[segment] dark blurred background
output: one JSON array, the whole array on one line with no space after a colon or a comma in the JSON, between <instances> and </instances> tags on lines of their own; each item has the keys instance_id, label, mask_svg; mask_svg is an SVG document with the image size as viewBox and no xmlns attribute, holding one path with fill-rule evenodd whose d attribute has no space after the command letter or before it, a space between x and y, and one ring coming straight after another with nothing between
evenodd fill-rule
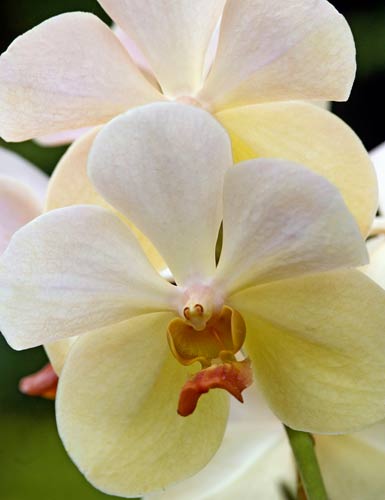
<instances>
[{"instance_id":1,"label":"dark blurred background","mask_svg":"<svg viewBox=\"0 0 385 500\"><path fill-rule=\"evenodd\" d=\"M88 500L110 498L89 486L67 457L58 438L55 426L53 402L24 396L16 390L20 377L40 368L46 360L43 348L22 352L16 352L9 349L0 334L0 500ZM346 121L356 132L369 150L385 140L385 0L358 0L338 1L331 1L348 20L355 38L357 49L358 71L351 98L347 103L333 104L333 111ZM0 0L0 52L4 51L14 38L47 18L63 12L79 10L92 12L100 16L104 21L110 22L96 0ZM57 162L66 148L42 148L30 141L26 143L5 145L21 154L50 174Z\"/></svg>"}]
</instances>

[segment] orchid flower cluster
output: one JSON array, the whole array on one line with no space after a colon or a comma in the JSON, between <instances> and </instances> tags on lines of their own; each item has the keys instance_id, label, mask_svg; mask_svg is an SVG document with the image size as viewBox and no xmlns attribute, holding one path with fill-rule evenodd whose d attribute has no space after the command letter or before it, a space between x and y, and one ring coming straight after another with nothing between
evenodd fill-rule
<instances>
[{"instance_id":1,"label":"orchid flower cluster","mask_svg":"<svg viewBox=\"0 0 385 500\"><path fill-rule=\"evenodd\" d=\"M44 345L59 380L56 397L56 415L59 434L70 457L95 488L122 497L148 496L152 498L282 498L277 483L295 484L296 473L280 422L291 428L315 434L315 447L331 498L380 499L385 487L383 474L378 472L384 460L383 422L385 415L385 246L381 235L365 242L367 235L384 231L385 224L377 218L377 177L370 158L354 131L317 102L348 99L355 72L355 45L346 21L327 0L175 0L98 0L117 25L112 30L91 14L76 12L53 17L15 40L0 58L0 135L7 141L34 139L47 142L75 139L56 168L48 184L43 175L11 156L0 157L1 228L0 291L0 329L11 347L18 350ZM360 469L365 479L346 485L340 476L356 474ZM380 173L383 151L372 156ZM48 368L48 379L57 384L56 375ZM340 438L324 435L354 433Z\"/></svg>"}]
</instances>

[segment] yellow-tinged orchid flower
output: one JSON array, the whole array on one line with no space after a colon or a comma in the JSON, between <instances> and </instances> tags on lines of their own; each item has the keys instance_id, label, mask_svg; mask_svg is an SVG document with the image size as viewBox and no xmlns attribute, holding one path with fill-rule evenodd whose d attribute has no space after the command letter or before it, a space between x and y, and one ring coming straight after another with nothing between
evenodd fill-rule
<instances>
[{"instance_id":1,"label":"yellow-tinged orchid flower","mask_svg":"<svg viewBox=\"0 0 385 500\"><path fill-rule=\"evenodd\" d=\"M285 433L279 421L269 410L257 391L251 389L246 392L247 406L232 405L228 423L223 441L217 453L210 463L194 476L171 487L162 492L146 496L145 500L225 500L240 498L247 500L263 499L274 500L282 500L282 486L285 485L295 492L296 474L292 452ZM385 485L384 465L385 461L385 420L360 432L348 435L334 436L314 435L317 455L330 500L383 500ZM365 267L365 273L385 289L385 240L381 235L367 242L371 263ZM378 175L380 198L385 184L382 170L385 169L385 143L370 153Z\"/></svg>"},{"instance_id":2,"label":"yellow-tinged orchid flower","mask_svg":"<svg viewBox=\"0 0 385 500\"><path fill-rule=\"evenodd\" d=\"M48 177L43 173L23 158L3 148L0 148L0 254L5 250L13 233L25 224L35 218L42 212L48 183Z\"/></svg>"},{"instance_id":3,"label":"yellow-tinged orchid flower","mask_svg":"<svg viewBox=\"0 0 385 500\"><path fill-rule=\"evenodd\" d=\"M259 157L283 158L300 163L325 176L338 187L366 237L377 207L375 177L366 152L356 135L332 113L298 100L344 100L348 98L356 69L354 40L345 20L327 0L193 0L99 0L100 4L129 37L129 44L120 38L94 15L78 12L65 14L49 19L15 40L0 58L0 135L7 140L18 141L75 128L102 125L130 108L151 102L168 100L186 102L210 110L230 133L236 161ZM85 187L65 170L72 163L65 162L59 165L51 188L67 194L69 204ZM90 148L94 134L71 152L84 158L86 143ZM55 193L50 193L48 207L55 205ZM147 77L151 69L156 80ZM136 52L132 50L132 42L136 43ZM72 182L63 184L70 177Z\"/></svg>"},{"instance_id":4,"label":"yellow-tinged orchid flower","mask_svg":"<svg viewBox=\"0 0 385 500\"><path fill-rule=\"evenodd\" d=\"M384 348L385 296L381 288L353 267L366 263L367 253L357 226L336 188L322 177L301 166L282 160L252 160L233 167L230 141L222 127L203 110L185 105L160 103L135 109L113 120L97 137L90 153L89 174L97 190L112 206L136 225L154 243L172 272L176 286L157 274L124 220L98 206L74 206L47 212L16 233L1 261L0 327L12 347L21 349L78 335L67 355L60 377L56 404L59 432L69 454L88 479L101 490L126 496L153 492L191 475L207 464L221 443L229 409L226 391L211 391L202 397L192 415L184 419L176 413L190 413L198 396L213 387L220 387L239 396L251 376L244 355L249 356L256 379L275 414L290 427L325 433L355 430L385 417ZM215 245L223 220L223 244L218 266L215 259Z\"/></svg>"}]
</instances>

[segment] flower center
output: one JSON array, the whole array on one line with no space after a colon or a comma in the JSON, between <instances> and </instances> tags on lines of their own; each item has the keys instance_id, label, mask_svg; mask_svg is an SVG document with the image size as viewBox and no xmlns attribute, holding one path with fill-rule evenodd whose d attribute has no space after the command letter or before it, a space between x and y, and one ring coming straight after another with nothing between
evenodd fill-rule
<instances>
[{"instance_id":1,"label":"flower center","mask_svg":"<svg viewBox=\"0 0 385 500\"><path fill-rule=\"evenodd\" d=\"M183 416L187 416L193 412L201 395L214 388L224 389L242 402L241 392L252 383L251 367L249 360L238 361L235 356L241 349L246 335L246 325L241 315L235 310L225 305L219 300L215 300L215 296L209 287L203 287L187 294L187 299L180 311L180 317L172 320L168 326L167 337L170 348L175 358L183 365L190 365L196 362L200 363L202 369L188 380L182 389L179 400L178 413Z\"/></svg>"}]
</instances>

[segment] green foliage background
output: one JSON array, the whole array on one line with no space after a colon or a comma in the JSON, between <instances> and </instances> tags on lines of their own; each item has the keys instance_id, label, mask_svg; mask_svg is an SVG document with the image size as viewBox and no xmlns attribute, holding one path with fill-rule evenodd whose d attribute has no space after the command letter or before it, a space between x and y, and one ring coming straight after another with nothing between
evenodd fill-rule
<instances>
[{"instance_id":1,"label":"green foliage background","mask_svg":"<svg viewBox=\"0 0 385 500\"><path fill-rule=\"evenodd\" d=\"M95 500L110 497L99 492L89 485L68 458L57 435L54 414L54 402L26 397L17 392L19 378L40 368L47 360L42 348L21 352L12 351L0 336L0 500ZM348 103L335 104L333 110L352 126L370 149L385 140L384 112L385 108L385 10L384 0L351 0L345 1L331 2L349 19L355 38L357 47L358 73L352 96ZM0 52L4 50L15 37L47 18L63 12L78 10L94 12L107 22L108 18L95 0L0 0ZM52 148L42 148L31 141L18 144L6 144L0 141L0 145L15 150L50 175L66 147Z\"/></svg>"}]
</instances>

